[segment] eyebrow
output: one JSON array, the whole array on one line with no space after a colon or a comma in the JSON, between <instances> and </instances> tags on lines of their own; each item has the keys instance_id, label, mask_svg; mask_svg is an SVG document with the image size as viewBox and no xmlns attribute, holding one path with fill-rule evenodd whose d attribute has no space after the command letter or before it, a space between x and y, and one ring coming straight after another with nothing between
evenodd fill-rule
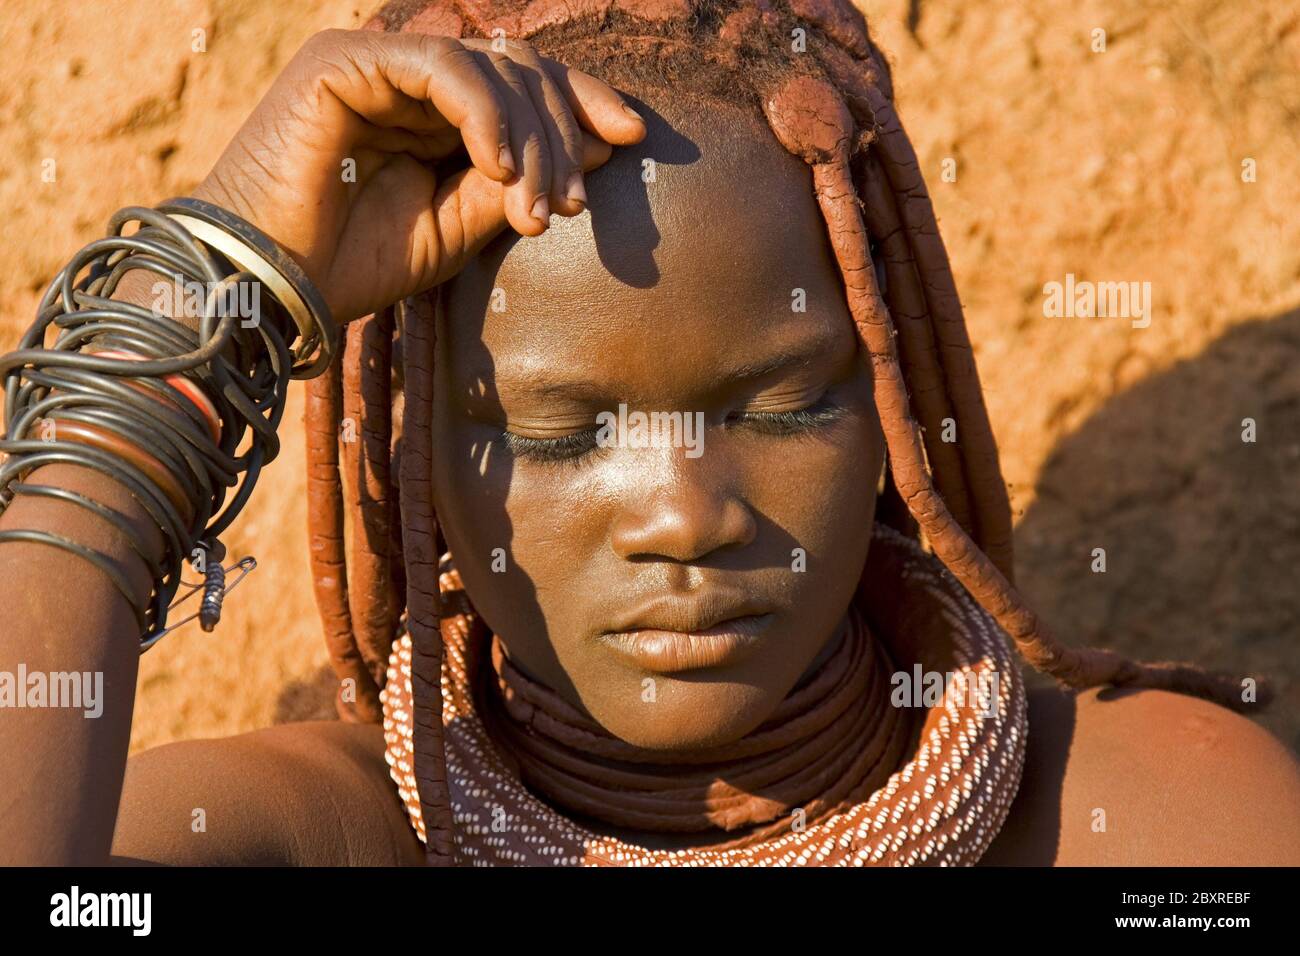
<instances>
[{"instance_id":1,"label":"eyebrow","mask_svg":"<svg viewBox=\"0 0 1300 956\"><path fill-rule=\"evenodd\" d=\"M780 354L763 361L744 363L729 370L720 377L720 381L728 383L743 383L766 377L778 372L793 368L807 366L819 359L829 357L834 344L834 338L829 334L820 334L815 337L801 342L797 348Z\"/></svg>"},{"instance_id":2,"label":"eyebrow","mask_svg":"<svg viewBox=\"0 0 1300 956\"><path fill-rule=\"evenodd\" d=\"M764 359L740 364L724 370L714 377L712 388L740 385L770 376L783 371L807 366L819 359L829 356L836 339L828 332L802 340L794 349ZM497 374L498 391L503 380L510 391L526 392L531 396L545 401L560 400L594 403L606 402L610 396L608 389L583 380L556 380L553 373L542 365L529 363L529 367L519 369L517 374L504 379Z\"/></svg>"}]
</instances>

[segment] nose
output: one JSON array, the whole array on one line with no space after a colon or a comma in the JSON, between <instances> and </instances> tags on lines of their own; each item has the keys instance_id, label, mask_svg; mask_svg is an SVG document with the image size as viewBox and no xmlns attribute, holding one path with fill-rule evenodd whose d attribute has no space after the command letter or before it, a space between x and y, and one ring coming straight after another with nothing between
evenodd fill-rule
<instances>
[{"instance_id":1,"label":"nose","mask_svg":"<svg viewBox=\"0 0 1300 956\"><path fill-rule=\"evenodd\" d=\"M757 533L757 521L751 508L731 489L726 487L716 469L711 473L697 461L679 462L652 488L641 487L629 497L612 524L612 548L624 559L652 557L682 562L698 561L716 550L743 547L753 542Z\"/></svg>"}]
</instances>

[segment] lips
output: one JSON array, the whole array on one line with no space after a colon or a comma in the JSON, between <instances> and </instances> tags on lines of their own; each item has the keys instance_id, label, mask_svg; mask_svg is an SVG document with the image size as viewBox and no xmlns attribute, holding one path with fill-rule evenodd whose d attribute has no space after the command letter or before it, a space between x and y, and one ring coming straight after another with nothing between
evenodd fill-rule
<instances>
[{"instance_id":1,"label":"lips","mask_svg":"<svg viewBox=\"0 0 1300 956\"><path fill-rule=\"evenodd\" d=\"M733 664L744 658L755 646L772 619L771 614L733 619L703 630L690 632L649 629L625 632L610 632L602 635L602 641L617 654L641 669L657 673L670 673L702 669Z\"/></svg>"},{"instance_id":2,"label":"lips","mask_svg":"<svg viewBox=\"0 0 1300 956\"><path fill-rule=\"evenodd\" d=\"M773 621L774 615L745 596L715 591L679 597L657 599L628 614L612 629L601 634L600 641L616 654L640 669L656 673L673 673L735 664L749 654L756 646Z\"/></svg>"}]
</instances>

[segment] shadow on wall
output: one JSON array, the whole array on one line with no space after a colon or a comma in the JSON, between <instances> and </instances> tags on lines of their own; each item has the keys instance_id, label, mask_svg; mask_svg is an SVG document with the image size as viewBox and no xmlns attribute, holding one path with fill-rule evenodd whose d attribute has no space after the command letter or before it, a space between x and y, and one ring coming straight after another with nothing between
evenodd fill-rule
<instances>
[{"instance_id":1,"label":"shadow on wall","mask_svg":"<svg viewBox=\"0 0 1300 956\"><path fill-rule=\"evenodd\" d=\"M1019 585L1063 640L1075 645L1094 644L1150 660L1184 660L1275 683L1276 699L1259 720L1295 750L1300 750L1300 546L1300 310L1239 325L1201 353L1113 398L1051 454L1040 477L1037 497L1016 528ZM1096 548L1105 550L1105 573L1092 571Z\"/></svg>"}]
</instances>

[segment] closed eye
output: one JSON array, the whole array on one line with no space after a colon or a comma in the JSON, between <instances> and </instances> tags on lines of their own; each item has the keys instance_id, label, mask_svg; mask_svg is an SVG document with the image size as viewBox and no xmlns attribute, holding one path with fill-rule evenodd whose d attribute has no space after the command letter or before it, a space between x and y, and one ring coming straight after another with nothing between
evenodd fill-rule
<instances>
[{"instance_id":1,"label":"closed eye","mask_svg":"<svg viewBox=\"0 0 1300 956\"><path fill-rule=\"evenodd\" d=\"M825 398L815 404L803 409L772 412L741 412L729 418L729 425L742 427L763 434L781 437L802 434L833 424L841 420L847 412L846 408ZM601 450L597 442L598 426L555 438L541 439L522 436L507 430L500 431L498 441L516 459L546 463L568 462L577 464L594 452Z\"/></svg>"},{"instance_id":2,"label":"closed eye","mask_svg":"<svg viewBox=\"0 0 1300 956\"><path fill-rule=\"evenodd\" d=\"M803 409L773 412L741 412L732 420L761 433L781 436L792 435L831 425L844 417L847 409L832 402L826 397L815 404Z\"/></svg>"},{"instance_id":3,"label":"closed eye","mask_svg":"<svg viewBox=\"0 0 1300 956\"><path fill-rule=\"evenodd\" d=\"M511 455L519 459L542 462L575 462L597 449L597 428L593 428L551 439L540 439L521 436L503 429L498 440Z\"/></svg>"}]
</instances>

